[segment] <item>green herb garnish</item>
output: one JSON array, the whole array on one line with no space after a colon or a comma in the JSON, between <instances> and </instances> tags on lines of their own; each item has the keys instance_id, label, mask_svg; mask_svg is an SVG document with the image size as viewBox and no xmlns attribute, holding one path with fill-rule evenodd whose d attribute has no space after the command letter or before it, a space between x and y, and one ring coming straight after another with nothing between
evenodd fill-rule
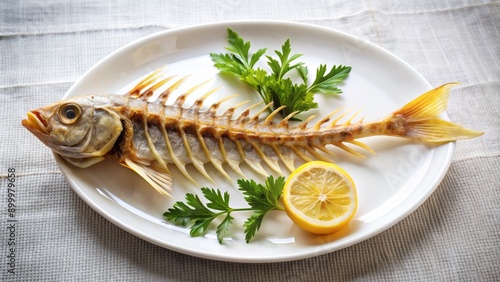
<instances>
[{"instance_id":1,"label":"green herb garnish","mask_svg":"<svg viewBox=\"0 0 500 282\"><path fill-rule=\"evenodd\" d=\"M194 237L206 234L208 228L214 219L224 215L222 222L217 226L216 231L218 242L222 243L224 237L227 233L233 220L231 212L252 211L252 213L243 224L246 242L248 243L259 229L265 215L272 210L284 210L284 207L279 203L285 180L284 176L276 179L270 175L266 180L265 185L259 184L252 180L238 179L239 190L243 193L245 201L249 204L249 208L231 208L229 205L230 196L228 192L223 193L219 190L205 187L200 189L208 202L205 205L198 196L191 193L185 194L186 203L178 200L168 211L163 214L164 218L182 226L186 226L192 224L190 228L190 235Z\"/></svg>"},{"instance_id":2,"label":"green herb garnish","mask_svg":"<svg viewBox=\"0 0 500 282\"><path fill-rule=\"evenodd\" d=\"M340 94L341 90L336 86L344 81L351 69L351 67L339 65L335 66L327 73L327 65L320 65L316 72L316 77L312 84L308 86L308 70L303 62L294 62L303 54L297 54L291 55L291 49L290 40L286 40L282 47L281 51L275 50L278 60L266 55L267 63L273 73L269 74L266 70L259 68L255 69L254 66L266 52L267 48L260 49L256 52L250 55L250 42L244 40L237 33L228 28L228 40L229 46L225 47L230 53L222 54L210 53L214 65L222 73L238 77L242 81L246 83L258 92L261 97L266 104L273 103L273 110L282 106L286 106L280 113L285 116L294 112L300 113L318 107L318 105L314 100L314 93L335 94ZM299 84L293 82L291 78L284 76L294 69L297 71L303 82Z\"/></svg>"}]
</instances>

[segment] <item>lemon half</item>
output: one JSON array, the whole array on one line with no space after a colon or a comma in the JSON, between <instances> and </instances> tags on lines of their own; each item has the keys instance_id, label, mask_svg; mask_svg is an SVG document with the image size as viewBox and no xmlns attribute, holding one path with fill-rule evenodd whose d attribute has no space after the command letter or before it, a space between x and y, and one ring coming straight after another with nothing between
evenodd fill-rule
<instances>
[{"instance_id":1,"label":"lemon half","mask_svg":"<svg viewBox=\"0 0 500 282\"><path fill-rule=\"evenodd\" d=\"M349 175L341 168L335 164L319 161L313 161L305 164L294 170L288 178L285 184L282 197L286 213L292 220L296 224L303 229L315 234L329 234L339 230L343 227L351 220L355 213L358 205L355 184Z\"/></svg>"}]
</instances>

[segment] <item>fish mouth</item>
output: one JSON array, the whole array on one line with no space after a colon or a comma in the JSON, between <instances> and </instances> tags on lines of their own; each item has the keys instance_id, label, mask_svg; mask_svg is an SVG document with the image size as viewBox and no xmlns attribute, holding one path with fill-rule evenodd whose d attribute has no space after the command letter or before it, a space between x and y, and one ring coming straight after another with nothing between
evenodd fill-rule
<instances>
[{"instance_id":1,"label":"fish mouth","mask_svg":"<svg viewBox=\"0 0 500 282\"><path fill-rule=\"evenodd\" d=\"M32 132L37 131L44 134L48 134L49 132L48 128L48 124L43 118L39 112L35 111L31 111L27 113L27 119L23 119L22 121L22 125Z\"/></svg>"}]
</instances>

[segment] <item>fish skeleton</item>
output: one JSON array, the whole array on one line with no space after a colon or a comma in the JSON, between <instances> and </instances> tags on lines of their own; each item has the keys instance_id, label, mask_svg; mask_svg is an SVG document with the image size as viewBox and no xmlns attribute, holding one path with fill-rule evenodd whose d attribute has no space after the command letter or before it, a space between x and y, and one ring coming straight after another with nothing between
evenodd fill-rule
<instances>
[{"instance_id":1,"label":"fish skeleton","mask_svg":"<svg viewBox=\"0 0 500 282\"><path fill-rule=\"evenodd\" d=\"M282 107L273 111L264 119L259 118L271 105L262 105L256 114L251 115L251 110L258 107L260 103L249 106L236 116L235 111L249 101L237 104L218 115L217 111L221 104L235 96L230 96L210 105L207 111L201 111L204 100L217 90L212 90L198 98L190 107L183 107L187 96L200 88L202 84L197 85L176 98L173 104L167 106L167 100L186 78L178 80L151 101L156 92L173 77L164 78L163 69L158 69L147 76L127 93L122 95L83 96L62 101L28 112L22 124L54 152L75 166L85 168L101 161L108 156L114 157L122 165L136 172L161 194L168 194L172 185L172 176L167 164L174 164L190 181L195 182L185 165L192 164L204 176L211 179L204 166L210 162L223 176L230 178L222 164L227 165L238 174L245 177L239 165L245 163L260 174L267 175L262 163L281 174L280 162L290 171L294 170L294 161L296 156L305 161L316 159L333 162L329 155L334 155L327 145L333 145L354 155L363 156L345 144L350 143L373 153L372 148L356 139L379 135L403 137L430 143L441 143L480 136L484 133L468 129L440 118L439 114L446 110L450 88L456 83L445 84L423 94L386 117L371 122L353 121L355 114L345 119L347 113L338 108L311 126L307 126L315 116L310 117L293 126L289 122L297 113L292 113L278 122L273 119Z\"/></svg>"}]
</instances>

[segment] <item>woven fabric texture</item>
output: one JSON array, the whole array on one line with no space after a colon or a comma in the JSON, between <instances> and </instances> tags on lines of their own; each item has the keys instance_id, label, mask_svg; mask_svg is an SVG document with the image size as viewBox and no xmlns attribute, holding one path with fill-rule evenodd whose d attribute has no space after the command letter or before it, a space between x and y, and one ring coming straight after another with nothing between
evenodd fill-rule
<instances>
[{"instance_id":1,"label":"woven fabric texture","mask_svg":"<svg viewBox=\"0 0 500 282\"><path fill-rule=\"evenodd\" d=\"M475 0L451 1L416 0L408 1L331 1L323 0L251 1L229 0L205 1L23 1L7 0L0 3L0 213L0 280L7 281L344 281L496 281L500 280L500 144L500 2ZM314 24L343 31L381 46L410 64L434 86L451 81L461 82L450 97L448 114L453 121L486 132L482 137L458 143L451 167L436 191L411 215L381 234L342 250L313 258L289 262L266 264L229 263L192 257L159 247L132 235L112 224L93 210L74 193L60 172L50 151L19 124L27 111L59 100L77 79L97 62L118 48L150 34L175 28L220 21L249 19L282 20ZM15 168L16 174L16 274L8 273L9 238L7 176L9 168Z\"/></svg>"}]
</instances>

